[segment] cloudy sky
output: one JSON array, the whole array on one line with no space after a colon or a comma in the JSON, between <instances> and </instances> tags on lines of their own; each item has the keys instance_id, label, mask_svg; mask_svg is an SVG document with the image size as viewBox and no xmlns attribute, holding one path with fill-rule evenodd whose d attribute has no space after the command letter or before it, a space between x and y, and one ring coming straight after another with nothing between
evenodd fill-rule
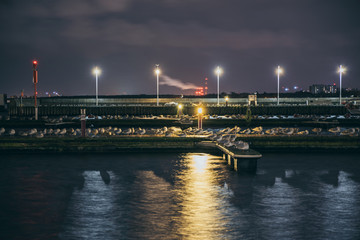
<instances>
[{"instance_id":1,"label":"cloudy sky","mask_svg":"<svg viewBox=\"0 0 360 240\"><path fill-rule=\"evenodd\" d=\"M160 93L183 94L190 94L194 92L189 86L201 86L205 77L209 78L209 92L216 92L216 77L214 73L215 66L220 65L224 70L220 85L221 92L275 92L277 80L275 74L275 68L281 64L285 72L281 79L281 86L292 88L296 85L304 89L313 83L331 84L338 81L337 67L341 63L349 69L343 79L343 87L360 87L360 0L143 0L59 0L55 1L43 0L0 0L0 93L19 94L22 88L28 96L32 94L32 59L39 60L39 93L57 91L64 95L87 95L95 93L95 79L90 70L97 65L102 69L99 84L99 94L156 94L156 79L153 71L155 63L160 65L164 77L161 81L173 80L181 85L161 85ZM184 83L184 89L178 88Z\"/></svg>"}]
</instances>

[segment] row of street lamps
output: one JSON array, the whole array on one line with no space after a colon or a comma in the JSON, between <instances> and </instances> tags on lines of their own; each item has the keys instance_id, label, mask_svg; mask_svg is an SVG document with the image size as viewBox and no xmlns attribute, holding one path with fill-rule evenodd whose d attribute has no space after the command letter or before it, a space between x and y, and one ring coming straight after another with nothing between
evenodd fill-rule
<instances>
[{"instance_id":1,"label":"row of street lamps","mask_svg":"<svg viewBox=\"0 0 360 240\"><path fill-rule=\"evenodd\" d=\"M342 74L346 72L346 68L345 68L341 65L340 65L338 71L339 75L339 79L340 83L339 86L339 103L341 106L342 100ZM283 72L283 69L279 66L278 66L276 71L277 73L277 105L279 105L279 96L280 80L280 76Z\"/></svg>"},{"instance_id":2,"label":"row of street lamps","mask_svg":"<svg viewBox=\"0 0 360 240\"><path fill-rule=\"evenodd\" d=\"M215 72L217 76L217 105L220 105L220 95L219 88L220 76L223 72L219 65L215 70ZM279 65L276 70L277 76L277 105L279 105L279 101L280 97L279 95L280 89L280 76L283 72L283 70ZM159 69L159 64L155 64L155 71L157 83L157 106L159 106L159 76L161 72L160 67ZM341 106L342 90L342 75L346 70L341 64L338 71L339 72L340 82L339 90L340 90L339 99L339 103ZM96 79L96 106L98 106L98 78L101 73L101 70L97 67L96 66L93 70L94 75L95 73Z\"/></svg>"}]
</instances>

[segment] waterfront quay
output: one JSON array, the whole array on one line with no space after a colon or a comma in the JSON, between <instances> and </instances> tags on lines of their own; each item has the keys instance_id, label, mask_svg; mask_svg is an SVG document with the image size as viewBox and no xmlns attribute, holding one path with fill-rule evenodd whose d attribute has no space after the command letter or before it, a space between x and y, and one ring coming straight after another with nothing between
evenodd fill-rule
<instances>
[{"instance_id":1,"label":"waterfront quay","mask_svg":"<svg viewBox=\"0 0 360 240\"><path fill-rule=\"evenodd\" d=\"M113 96L103 96L98 99L99 105L95 106L95 97L47 97L38 98L38 115L40 116L78 115L81 109L86 109L87 114L100 115L179 115L178 105L182 105L181 113L191 115L196 114L196 108L200 105L206 107L206 113L211 115L215 114L220 115L245 114L247 110L248 104L252 105L251 110L253 115L274 115L315 114L324 115L329 114L342 115L348 112L344 106L337 105L338 98L281 98L281 105L276 105L276 98L258 98L256 103L251 103L248 98L231 98L226 100L222 100L218 106L216 103L216 98L180 97L168 97L160 98L160 105L156 106L156 98L133 96L135 97ZM7 106L7 111L10 116L33 116L35 113L34 102L34 98L9 98ZM359 104L359 98L344 98L344 101Z\"/></svg>"},{"instance_id":2,"label":"waterfront quay","mask_svg":"<svg viewBox=\"0 0 360 240\"><path fill-rule=\"evenodd\" d=\"M216 105L213 98L162 98L160 106L153 106L155 98L139 98L105 97L99 98L100 106L94 106L93 98L81 97L60 97L58 98L39 98L38 114L40 120L34 120L35 107L31 106L32 99L10 99L7 108L7 117L0 119L0 151L9 152L110 152L193 151L201 151L218 152L236 170L240 167L256 171L257 159L261 158L263 152L304 151L347 151L358 152L360 148L359 133L360 122L358 116L350 114L345 106L332 104L336 99L329 98L317 99L282 99L282 105L271 104L274 99L263 99L251 107L246 99L234 99L228 104ZM83 116L85 129L80 128L80 110L85 110L87 117ZM346 100L356 102L358 99L350 98ZM199 107L204 111L199 114ZM199 127L198 119L202 119Z\"/></svg>"}]
</instances>

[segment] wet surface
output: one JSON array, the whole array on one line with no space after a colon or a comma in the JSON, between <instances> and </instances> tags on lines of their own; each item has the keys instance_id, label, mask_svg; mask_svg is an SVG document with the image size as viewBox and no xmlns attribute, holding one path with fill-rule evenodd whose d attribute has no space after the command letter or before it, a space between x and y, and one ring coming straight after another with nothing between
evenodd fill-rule
<instances>
[{"instance_id":1,"label":"wet surface","mask_svg":"<svg viewBox=\"0 0 360 240\"><path fill-rule=\"evenodd\" d=\"M140 153L136 154L7 154L1 155L0 186L0 209L1 239L360 239L360 163L356 154L308 154L304 153L284 154L266 154L259 160L257 174L238 173L231 170L220 157L203 153L185 153L181 154L161 153Z\"/></svg>"}]
</instances>

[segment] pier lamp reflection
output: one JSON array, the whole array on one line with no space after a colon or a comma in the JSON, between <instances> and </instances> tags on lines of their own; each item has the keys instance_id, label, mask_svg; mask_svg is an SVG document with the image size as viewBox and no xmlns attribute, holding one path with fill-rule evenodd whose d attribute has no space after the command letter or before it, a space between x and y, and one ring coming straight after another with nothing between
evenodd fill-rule
<instances>
[{"instance_id":1,"label":"pier lamp reflection","mask_svg":"<svg viewBox=\"0 0 360 240\"><path fill-rule=\"evenodd\" d=\"M194 172L199 173L205 172L206 166L207 168L207 164L208 156L206 155L193 155L192 158L193 158L193 162Z\"/></svg>"},{"instance_id":2,"label":"pier lamp reflection","mask_svg":"<svg viewBox=\"0 0 360 240\"><path fill-rule=\"evenodd\" d=\"M211 156L207 154L190 153L185 156L185 159L188 164L188 168L181 177L181 185L183 185L183 190L179 191L184 193L181 197L182 201L182 205L180 225L178 229L180 235L184 236L188 239L216 239L217 237L222 231L223 224L221 210L221 202L217 201L218 189L216 182L216 174L211 167Z\"/></svg>"}]
</instances>

